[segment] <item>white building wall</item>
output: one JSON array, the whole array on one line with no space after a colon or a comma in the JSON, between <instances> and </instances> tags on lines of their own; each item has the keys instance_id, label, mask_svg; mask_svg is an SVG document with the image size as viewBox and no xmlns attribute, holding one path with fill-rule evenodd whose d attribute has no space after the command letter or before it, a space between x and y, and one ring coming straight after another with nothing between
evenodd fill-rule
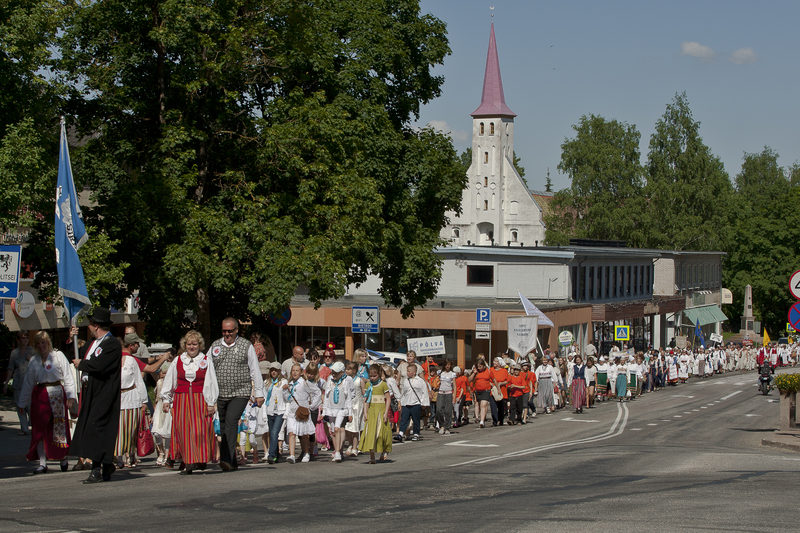
<instances>
[{"instance_id":1,"label":"white building wall","mask_svg":"<svg viewBox=\"0 0 800 533\"><path fill-rule=\"evenodd\" d=\"M653 292L654 296L671 296L675 294L675 261L671 258L659 258L654 261L654 281Z\"/></svg>"}]
</instances>

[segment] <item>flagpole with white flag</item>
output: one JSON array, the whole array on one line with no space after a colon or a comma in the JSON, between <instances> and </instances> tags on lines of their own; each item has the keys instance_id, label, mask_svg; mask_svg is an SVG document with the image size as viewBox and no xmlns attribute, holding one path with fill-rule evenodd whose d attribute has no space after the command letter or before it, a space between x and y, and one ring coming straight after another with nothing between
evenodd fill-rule
<instances>
[{"instance_id":1,"label":"flagpole with white flag","mask_svg":"<svg viewBox=\"0 0 800 533\"><path fill-rule=\"evenodd\" d=\"M78 250L88 239L73 178L69 155L64 117L61 118L60 149L55 211L55 246L58 280L58 292L62 297L64 305L72 326L76 326L79 314L91 305L80 260L78 256ZM75 359L78 355L77 336L73 336Z\"/></svg>"},{"instance_id":2,"label":"flagpole with white flag","mask_svg":"<svg viewBox=\"0 0 800 533\"><path fill-rule=\"evenodd\" d=\"M546 326L555 327L552 321L539 309L519 291L517 291L527 316L539 316L539 326Z\"/></svg>"}]
</instances>

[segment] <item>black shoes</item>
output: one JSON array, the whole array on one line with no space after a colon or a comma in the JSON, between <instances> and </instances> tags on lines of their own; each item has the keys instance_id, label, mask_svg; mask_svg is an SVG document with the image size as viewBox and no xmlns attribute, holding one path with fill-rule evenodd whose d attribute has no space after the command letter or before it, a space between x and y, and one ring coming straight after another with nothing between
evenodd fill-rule
<instances>
[{"instance_id":1,"label":"black shoes","mask_svg":"<svg viewBox=\"0 0 800 533\"><path fill-rule=\"evenodd\" d=\"M48 468L49 467L40 465L37 468L33 473L34 475L39 474L44 474L48 472Z\"/></svg>"}]
</instances>

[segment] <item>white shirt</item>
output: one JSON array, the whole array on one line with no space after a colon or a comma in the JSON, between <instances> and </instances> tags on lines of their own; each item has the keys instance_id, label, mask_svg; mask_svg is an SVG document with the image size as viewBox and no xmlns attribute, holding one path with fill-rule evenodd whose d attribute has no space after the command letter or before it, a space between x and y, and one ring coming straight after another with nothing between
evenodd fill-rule
<instances>
[{"instance_id":1,"label":"white shirt","mask_svg":"<svg viewBox=\"0 0 800 533\"><path fill-rule=\"evenodd\" d=\"M135 359L129 355L123 355L122 359L121 378L121 397L120 410L136 409L147 402L148 398L147 391L143 381L139 367ZM126 391L125 389L131 389Z\"/></svg>"},{"instance_id":2,"label":"white shirt","mask_svg":"<svg viewBox=\"0 0 800 533\"><path fill-rule=\"evenodd\" d=\"M344 411L344 417L352 416L352 396L354 389L352 385L352 378L346 375L344 375L342 380L338 386L338 402L335 402L335 392L337 388L336 381L331 375L325 383L324 398L322 413L323 416L336 416L339 412Z\"/></svg>"},{"instance_id":3,"label":"white shirt","mask_svg":"<svg viewBox=\"0 0 800 533\"><path fill-rule=\"evenodd\" d=\"M439 393L452 393L454 389L454 381L456 377L456 373L451 371L449 372L441 371L439 375L440 379Z\"/></svg>"},{"instance_id":4,"label":"white shirt","mask_svg":"<svg viewBox=\"0 0 800 533\"><path fill-rule=\"evenodd\" d=\"M21 389L18 407L26 408L30 405L33 387L39 383L63 382L65 392L68 399L77 399L77 392L73 374L70 370L71 366L62 352L57 350L49 353L43 365L40 355L34 354L29 361Z\"/></svg>"},{"instance_id":5,"label":"white shirt","mask_svg":"<svg viewBox=\"0 0 800 533\"><path fill-rule=\"evenodd\" d=\"M203 387L203 396L207 406L212 407L218 400L219 390L213 363L206 355L200 352L193 360L185 353L180 356L180 363L177 360L168 367L161 393L161 397L166 403L171 403L173 398L174 392L177 386L177 368L179 364L183 364L187 380L194 381L194 375L198 369L204 366L206 371Z\"/></svg>"},{"instance_id":6,"label":"white shirt","mask_svg":"<svg viewBox=\"0 0 800 533\"><path fill-rule=\"evenodd\" d=\"M283 392L283 386L289 382L281 376L273 386L273 381L271 377L268 377L265 383L263 392L268 416L283 415L286 409L285 404L285 398ZM270 388L272 389L270 393Z\"/></svg>"},{"instance_id":7,"label":"white shirt","mask_svg":"<svg viewBox=\"0 0 800 533\"><path fill-rule=\"evenodd\" d=\"M407 377L402 379L400 385L401 396L400 397L400 402L402 406L415 406L413 405L430 406L430 401L428 391L428 385L426 381L418 376L413 377L410 381Z\"/></svg>"},{"instance_id":8,"label":"white shirt","mask_svg":"<svg viewBox=\"0 0 800 533\"><path fill-rule=\"evenodd\" d=\"M322 395L318 386L314 383L310 383L301 376L296 382L288 382L289 388L283 389L283 393L286 407L286 416L293 418L298 407L302 406L312 410L316 409L320 406L322 399Z\"/></svg>"}]
</instances>

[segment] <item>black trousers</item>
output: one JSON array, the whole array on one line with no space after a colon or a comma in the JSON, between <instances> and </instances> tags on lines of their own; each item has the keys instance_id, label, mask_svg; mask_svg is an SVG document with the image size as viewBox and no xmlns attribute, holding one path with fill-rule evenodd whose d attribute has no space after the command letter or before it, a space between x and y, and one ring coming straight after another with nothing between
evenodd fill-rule
<instances>
[{"instance_id":1,"label":"black trousers","mask_svg":"<svg viewBox=\"0 0 800 533\"><path fill-rule=\"evenodd\" d=\"M236 448L238 444L238 427L241 416L247 405L249 398L218 398L217 405L220 422L222 437L220 448L220 461L228 463L234 469L238 469L238 462L236 459Z\"/></svg>"},{"instance_id":2,"label":"black trousers","mask_svg":"<svg viewBox=\"0 0 800 533\"><path fill-rule=\"evenodd\" d=\"M493 424L502 423L504 422L506 411L506 399L501 399L499 402L492 397L490 402L490 406Z\"/></svg>"}]
</instances>

